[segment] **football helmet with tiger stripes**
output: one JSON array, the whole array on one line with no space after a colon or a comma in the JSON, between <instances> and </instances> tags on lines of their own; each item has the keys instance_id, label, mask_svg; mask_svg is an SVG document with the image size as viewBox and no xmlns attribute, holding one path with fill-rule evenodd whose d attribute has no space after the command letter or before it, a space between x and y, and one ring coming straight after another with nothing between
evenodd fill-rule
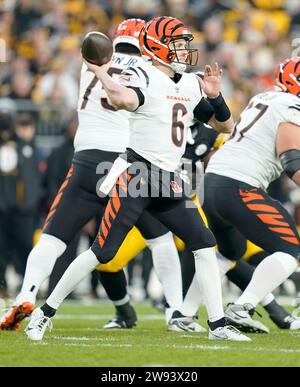
<instances>
[{"instance_id":1,"label":"football helmet with tiger stripes","mask_svg":"<svg viewBox=\"0 0 300 387\"><path fill-rule=\"evenodd\" d=\"M281 91L288 92L300 98L300 57L294 57L288 59L280 64L277 68L275 78L275 86L281 90Z\"/></svg>"},{"instance_id":2,"label":"football helmet with tiger stripes","mask_svg":"<svg viewBox=\"0 0 300 387\"><path fill-rule=\"evenodd\" d=\"M125 43L130 44L134 46L140 50L139 39L140 32L146 23L144 20L135 18L131 18L133 19L128 19L119 24L114 33L113 38L113 48L115 49L116 45L120 43Z\"/></svg>"},{"instance_id":3,"label":"football helmet with tiger stripes","mask_svg":"<svg viewBox=\"0 0 300 387\"><path fill-rule=\"evenodd\" d=\"M197 49L190 48L190 43L193 39L193 35L181 21L173 17L161 16L163 17L158 17L146 23L139 36L141 50L142 54L148 57L172 68L176 72L183 72L187 65L195 65L197 62ZM185 40L185 44L184 48L176 49L175 42L182 39ZM180 61L178 55L179 51L185 51L187 54L185 62Z\"/></svg>"}]
</instances>

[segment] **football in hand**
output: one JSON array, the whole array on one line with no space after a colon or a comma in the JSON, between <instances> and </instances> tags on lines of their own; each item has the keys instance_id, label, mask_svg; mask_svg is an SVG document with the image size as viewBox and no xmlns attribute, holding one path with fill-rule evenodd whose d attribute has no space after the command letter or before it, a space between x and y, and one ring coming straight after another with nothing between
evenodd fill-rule
<instances>
[{"instance_id":1,"label":"football in hand","mask_svg":"<svg viewBox=\"0 0 300 387\"><path fill-rule=\"evenodd\" d=\"M84 59L90 63L95 64L100 66L110 61L113 52L113 48L111 39L103 33L94 31L87 34L84 39L82 43L81 52Z\"/></svg>"}]
</instances>

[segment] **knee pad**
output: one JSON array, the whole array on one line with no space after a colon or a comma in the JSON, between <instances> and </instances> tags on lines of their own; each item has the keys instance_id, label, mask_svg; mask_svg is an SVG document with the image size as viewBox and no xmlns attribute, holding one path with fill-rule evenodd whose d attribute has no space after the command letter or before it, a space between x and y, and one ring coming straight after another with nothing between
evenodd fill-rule
<instances>
[{"instance_id":1,"label":"knee pad","mask_svg":"<svg viewBox=\"0 0 300 387\"><path fill-rule=\"evenodd\" d=\"M289 275L297 269L297 260L298 262L298 267L299 265L299 255L298 253L298 257L289 253L279 251L277 252L276 252L271 255L273 259L276 259L282 266L283 264L283 268L286 272ZM282 260L282 257L284 257L284 260Z\"/></svg>"},{"instance_id":2,"label":"knee pad","mask_svg":"<svg viewBox=\"0 0 300 387\"><path fill-rule=\"evenodd\" d=\"M194 251L200 249L208 248L217 246L216 245L216 240L213 233L212 233L210 229L203 227L203 228L200 232L200 236L199 234L199 230L194 231L191 231L191 237L189 241L187 241L187 248L192 251Z\"/></svg>"},{"instance_id":3,"label":"knee pad","mask_svg":"<svg viewBox=\"0 0 300 387\"><path fill-rule=\"evenodd\" d=\"M63 254L67 247L67 244L61 240L54 236L47 234L42 234L38 243L40 243L42 242L49 245L56 250L56 255L59 257Z\"/></svg>"},{"instance_id":4,"label":"knee pad","mask_svg":"<svg viewBox=\"0 0 300 387\"><path fill-rule=\"evenodd\" d=\"M236 245L230 246L228 243L226 246L220 245L218 248L221 254L227 258L233 261L237 261L243 257L245 253L246 249L246 244L245 247L237 246Z\"/></svg>"},{"instance_id":5,"label":"knee pad","mask_svg":"<svg viewBox=\"0 0 300 387\"><path fill-rule=\"evenodd\" d=\"M167 233L156 238L146 240L146 243L148 247L152 252L153 248L159 244L170 243L175 243L173 238L173 234L171 232L167 232Z\"/></svg>"}]
</instances>

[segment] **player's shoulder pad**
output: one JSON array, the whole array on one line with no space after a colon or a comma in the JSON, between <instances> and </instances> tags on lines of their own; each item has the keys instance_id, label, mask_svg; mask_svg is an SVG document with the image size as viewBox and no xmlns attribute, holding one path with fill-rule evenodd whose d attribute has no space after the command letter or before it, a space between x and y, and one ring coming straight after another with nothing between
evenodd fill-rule
<instances>
[{"instance_id":1,"label":"player's shoulder pad","mask_svg":"<svg viewBox=\"0 0 300 387\"><path fill-rule=\"evenodd\" d=\"M278 92L271 93L276 96L271 102L278 107L281 106L282 109L292 109L300 111L299 107L300 105L300 98L296 97L296 96L289 93L279 92Z\"/></svg>"},{"instance_id":2,"label":"player's shoulder pad","mask_svg":"<svg viewBox=\"0 0 300 387\"><path fill-rule=\"evenodd\" d=\"M130 67L126 69L123 70L120 76L120 83L125 86L129 86L143 88L147 88L149 85L149 77L146 70L140 66L136 66L138 67Z\"/></svg>"},{"instance_id":3,"label":"player's shoulder pad","mask_svg":"<svg viewBox=\"0 0 300 387\"><path fill-rule=\"evenodd\" d=\"M276 98L274 110L281 116L282 120L286 122L290 122L296 125L300 126L300 99L296 96L288 93L278 92L278 98Z\"/></svg>"},{"instance_id":4,"label":"player's shoulder pad","mask_svg":"<svg viewBox=\"0 0 300 387\"><path fill-rule=\"evenodd\" d=\"M291 109L299 112L300 114L300 98L293 95L290 96L293 97L289 99L288 104L288 109Z\"/></svg>"}]
</instances>

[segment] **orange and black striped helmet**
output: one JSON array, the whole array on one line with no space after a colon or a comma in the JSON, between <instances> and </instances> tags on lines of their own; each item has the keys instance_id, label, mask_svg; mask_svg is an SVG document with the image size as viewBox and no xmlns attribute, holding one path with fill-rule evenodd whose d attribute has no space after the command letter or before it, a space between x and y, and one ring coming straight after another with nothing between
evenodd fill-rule
<instances>
[{"instance_id":1,"label":"orange and black striped helmet","mask_svg":"<svg viewBox=\"0 0 300 387\"><path fill-rule=\"evenodd\" d=\"M300 97L300 57L295 57L286 60L279 65L276 71L275 80L275 84L281 91L288 92L299 97Z\"/></svg>"},{"instance_id":2,"label":"orange and black striped helmet","mask_svg":"<svg viewBox=\"0 0 300 387\"><path fill-rule=\"evenodd\" d=\"M136 19L132 18L133 19L128 19L119 24L114 33L113 38L113 47L115 48L116 45L120 43L125 43L133 45L139 49L140 49L139 42L139 38L140 32L146 23L144 20L140 19Z\"/></svg>"},{"instance_id":3,"label":"orange and black striped helmet","mask_svg":"<svg viewBox=\"0 0 300 387\"><path fill-rule=\"evenodd\" d=\"M188 56L186 64L192 65L196 64L196 60L193 60L193 53L198 50L189 48L189 44L193 39L193 35L181 21L173 17L162 16L154 19L146 23L140 34L139 41L140 39L140 47L142 54L147 56L164 64L169 64L173 62L179 63L177 55L177 51L174 47L170 47L170 43L174 43L178 39L185 39L187 43L185 51L188 51Z\"/></svg>"}]
</instances>

